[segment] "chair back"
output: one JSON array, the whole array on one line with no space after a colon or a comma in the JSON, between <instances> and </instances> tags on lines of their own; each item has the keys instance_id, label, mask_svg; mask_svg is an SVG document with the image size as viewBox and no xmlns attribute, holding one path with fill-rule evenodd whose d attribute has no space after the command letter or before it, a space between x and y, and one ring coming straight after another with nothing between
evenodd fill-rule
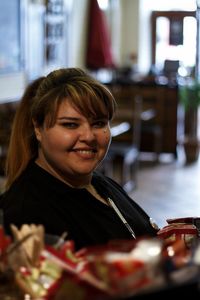
<instances>
[{"instance_id":1,"label":"chair back","mask_svg":"<svg viewBox=\"0 0 200 300\"><path fill-rule=\"evenodd\" d=\"M111 123L111 128L117 124L121 124L125 123L129 125L129 129L127 125L127 130L124 130L124 132L115 135L112 139L112 144L117 143L125 144L125 146L131 145L135 147L139 150L140 145L141 125L142 100L142 97L136 93L134 87L130 85L131 86L117 85L113 85L110 89L116 101L117 105L117 110L114 118Z\"/></svg>"},{"instance_id":2,"label":"chair back","mask_svg":"<svg viewBox=\"0 0 200 300\"><path fill-rule=\"evenodd\" d=\"M117 106L117 110L115 116L112 121L111 124L112 141L107 155L101 167L105 175L107 175L111 177L121 184L127 192L131 191L136 185L136 175L138 167L139 155L140 141L141 115L142 99L139 95L135 94L135 90L132 85L128 86L116 84L109 87L111 92L116 100Z\"/></svg>"}]
</instances>

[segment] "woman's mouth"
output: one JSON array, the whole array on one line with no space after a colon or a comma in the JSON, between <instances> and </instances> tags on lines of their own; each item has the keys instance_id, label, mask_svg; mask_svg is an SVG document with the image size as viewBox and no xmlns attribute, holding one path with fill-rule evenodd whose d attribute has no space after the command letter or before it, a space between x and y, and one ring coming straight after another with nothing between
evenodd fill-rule
<instances>
[{"instance_id":1,"label":"woman's mouth","mask_svg":"<svg viewBox=\"0 0 200 300\"><path fill-rule=\"evenodd\" d=\"M76 154L82 158L87 159L89 159L94 158L94 157L97 152L97 150L95 149L76 149L74 150L73 150Z\"/></svg>"}]
</instances>

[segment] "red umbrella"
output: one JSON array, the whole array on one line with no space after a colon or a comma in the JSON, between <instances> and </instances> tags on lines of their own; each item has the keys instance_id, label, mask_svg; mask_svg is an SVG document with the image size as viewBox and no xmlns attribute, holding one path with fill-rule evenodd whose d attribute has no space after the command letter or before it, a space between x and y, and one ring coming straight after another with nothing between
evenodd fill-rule
<instances>
[{"instance_id":1,"label":"red umbrella","mask_svg":"<svg viewBox=\"0 0 200 300\"><path fill-rule=\"evenodd\" d=\"M90 0L89 15L88 40L86 58L86 67L90 69L95 69L113 67L114 65L112 53L108 29L105 17L102 10L99 7L97 0Z\"/></svg>"}]
</instances>

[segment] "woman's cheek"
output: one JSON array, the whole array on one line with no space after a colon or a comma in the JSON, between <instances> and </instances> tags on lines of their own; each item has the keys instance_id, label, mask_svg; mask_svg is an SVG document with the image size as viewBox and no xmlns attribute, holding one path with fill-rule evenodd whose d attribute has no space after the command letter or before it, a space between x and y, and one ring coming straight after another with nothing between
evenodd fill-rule
<instances>
[{"instance_id":1,"label":"woman's cheek","mask_svg":"<svg viewBox=\"0 0 200 300\"><path fill-rule=\"evenodd\" d=\"M111 141L111 137L112 139L111 134L109 131L108 134L107 134L105 139L106 143L106 145L110 145Z\"/></svg>"}]
</instances>

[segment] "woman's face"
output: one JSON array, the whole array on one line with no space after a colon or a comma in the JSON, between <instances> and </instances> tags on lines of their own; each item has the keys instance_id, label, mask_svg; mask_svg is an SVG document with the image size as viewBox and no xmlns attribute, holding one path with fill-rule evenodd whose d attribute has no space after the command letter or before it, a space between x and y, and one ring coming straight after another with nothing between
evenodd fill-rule
<instances>
[{"instance_id":1,"label":"woman's face","mask_svg":"<svg viewBox=\"0 0 200 300\"><path fill-rule=\"evenodd\" d=\"M88 184L91 178L92 171L95 169L105 156L109 146L111 138L109 123L108 118L100 119L89 119L85 117L67 101L62 102L58 110L55 126L46 129L46 126L38 127L34 123L36 136L39 143L39 153L36 162L54 176L75 186L77 185Z\"/></svg>"}]
</instances>

